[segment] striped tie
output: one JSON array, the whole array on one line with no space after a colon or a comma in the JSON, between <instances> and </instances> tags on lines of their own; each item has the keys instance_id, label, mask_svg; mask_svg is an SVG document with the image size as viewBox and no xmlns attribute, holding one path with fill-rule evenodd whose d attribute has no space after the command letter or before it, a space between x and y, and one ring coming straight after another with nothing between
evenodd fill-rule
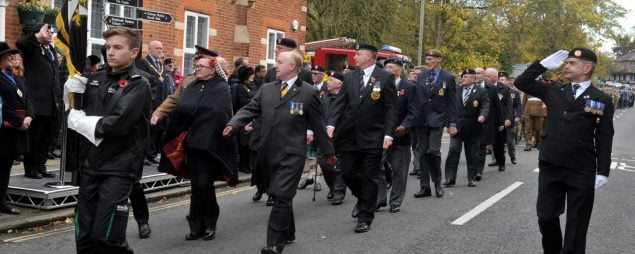
<instances>
[{"instance_id":1,"label":"striped tie","mask_svg":"<svg viewBox=\"0 0 635 254\"><path fill-rule=\"evenodd\" d=\"M282 82L281 91L281 98L285 96L287 94L288 90L288 85L285 81L283 84Z\"/></svg>"},{"instance_id":2,"label":"striped tie","mask_svg":"<svg viewBox=\"0 0 635 254\"><path fill-rule=\"evenodd\" d=\"M469 96L471 88L467 88L464 90L463 101L463 105L465 106Z\"/></svg>"}]
</instances>

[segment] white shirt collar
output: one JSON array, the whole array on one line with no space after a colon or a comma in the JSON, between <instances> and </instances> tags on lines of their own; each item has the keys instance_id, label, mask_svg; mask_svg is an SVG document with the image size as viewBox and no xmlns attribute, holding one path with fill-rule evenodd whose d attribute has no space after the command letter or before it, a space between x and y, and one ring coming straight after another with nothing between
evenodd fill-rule
<instances>
[{"instance_id":1,"label":"white shirt collar","mask_svg":"<svg viewBox=\"0 0 635 254\"><path fill-rule=\"evenodd\" d=\"M364 72L364 77L363 75L364 83L364 84L368 84L369 81L376 66L375 64L374 64L369 67L363 70Z\"/></svg>"},{"instance_id":2,"label":"white shirt collar","mask_svg":"<svg viewBox=\"0 0 635 254\"><path fill-rule=\"evenodd\" d=\"M401 78L396 78L395 83L396 87L397 85L398 87L401 80Z\"/></svg>"},{"instance_id":3,"label":"white shirt collar","mask_svg":"<svg viewBox=\"0 0 635 254\"><path fill-rule=\"evenodd\" d=\"M314 84L315 87L319 89L317 90L321 90L324 83L322 82L318 83L320 84Z\"/></svg>"},{"instance_id":4,"label":"white shirt collar","mask_svg":"<svg viewBox=\"0 0 635 254\"><path fill-rule=\"evenodd\" d=\"M287 83L289 87L295 84L295 83L298 78L297 74L296 76L295 76L292 78L288 80L281 82L283 83Z\"/></svg>"},{"instance_id":5,"label":"white shirt collar","mask_svg":"<svg viewBox=\"0 0 635 254\"><path fill-rule=\"evenodd\" d=\"M591 80L587 80L579 83L573 83L572 81L572 89L574 84L579 84L580 86L580 88L576 91L575 98L577 99L587 88L591 86Z\"/></svg>"}]
</instances>

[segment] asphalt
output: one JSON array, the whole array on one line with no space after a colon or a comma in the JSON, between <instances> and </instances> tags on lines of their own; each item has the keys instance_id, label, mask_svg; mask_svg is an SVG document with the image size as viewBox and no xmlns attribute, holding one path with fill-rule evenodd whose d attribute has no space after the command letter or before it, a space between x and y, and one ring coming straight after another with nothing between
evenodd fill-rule
<instances>
[{"instance_id":1,"label":"asphalt","mask_svg":"<svg viewBox=\"0 0 635 254\"><path fill-rule=\"evenodd\" d=\"M297 240L285 248L285 253L542 253L535 207L537 192L537 159L538 151L524 152L521 146L517 146L518 165L511 165L508 159L506 172L498 172L495 167L486 168L483 181L479 182L477 188L467 188L465 162L462 158L456 187L446 188L446 197L416 199L411 196L418 190L418 178L409 177L407 193L400 213L392 214L384 208L378 211L370 232L362 234L352 233L356 220L350 217L350 212L355 202L349 192L342 206L333 206L326 200L327 188L322 183L322 191L317 193L317 200L312 203L312 192L309 188L299 191L293 202L297 229ZM270 210L263 202L252 202L251 197L255 190L247 185L242 185L237 188L218 190L221 213L218 223L216 239L209 241L185 241L184 236L189 232L185 218L189 208L187 195L165 199L152 203L150 223L153 229L152 238L142 240L137 237L137 226L133 219L129 220L128 235L129 243L136 253L257 253L265 245L267 220ZM635 110L617 110L615 118L615 133L613 151L613 166L608 184L596 191L594 208L587 239L587 253L633 253L635 225L635 198L632 188L635 177L635 138L632 127L635 122ZM45 228L0 234L0 253L74 253L74 239L72 225L62 222ZM516 182L523 182L520 186L463 225L453 225L452 222L488 199ZM566 219L563 214L561 221L563 227ZM445 157L448 144L443 145Z\"/></svg>"}]
</instances>

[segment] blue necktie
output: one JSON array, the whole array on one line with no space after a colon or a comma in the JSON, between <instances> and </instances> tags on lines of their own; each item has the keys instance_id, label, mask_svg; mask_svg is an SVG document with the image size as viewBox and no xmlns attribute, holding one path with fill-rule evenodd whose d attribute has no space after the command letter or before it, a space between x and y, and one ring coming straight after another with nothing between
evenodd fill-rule
<instances>
[{"instance_id":1,"label":"blue necktie","mask_svg":"<svg viewBox=\"0 0 635 254\"><path fill-rule=\"evenodd\" d=\"M574 84L573 87L573 96L575 100L576 98L577 90L581 87L580 84Z\"/></svg>"}]
</instances>

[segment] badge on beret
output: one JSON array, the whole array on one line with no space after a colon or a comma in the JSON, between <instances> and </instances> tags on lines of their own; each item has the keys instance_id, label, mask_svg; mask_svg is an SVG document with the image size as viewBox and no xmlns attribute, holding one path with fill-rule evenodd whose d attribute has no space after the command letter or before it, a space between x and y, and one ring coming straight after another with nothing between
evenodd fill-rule
<instances>
[{"instance_id":1,"label":"badge on beret","mask_svg":"<svg viewBox=\"0 0 635 254\"><path fill-rule=\"evenodd\" d=\"M582 56L582 52L580 50L576 50L574 53L575 56L578 57Z\"/></svg>"},{"instance_id":2,"label":"badge on beret","mask_svg":"<svg viewBox=\"0 0 635 254\"><path fill-rule=\"evenodd\" d=\"M21 99L23 96L23 95L20 89L17 89L16 94L17 92L17 94Z\"/></svg>"},{"instance_id":3,"label":"badge on beret","mask_svg":"<svg viewBox=\"0 0 635 254\"><path fill-rule=\"evenodd\" d=\"M473 107L478 107L479 103L478 105L478 100L474 100L473 103Z\"/></svg>"},{"instance_id":4,"label":"badge on beret","mask_svg":"<svg viewBox=\"0 0 635 254\"><path fill-rule=\"evenodd\" d=\"M356 45L356 50L359 50L360 46L358 45L360 44Z\"/></svg>"}]
</instances>

